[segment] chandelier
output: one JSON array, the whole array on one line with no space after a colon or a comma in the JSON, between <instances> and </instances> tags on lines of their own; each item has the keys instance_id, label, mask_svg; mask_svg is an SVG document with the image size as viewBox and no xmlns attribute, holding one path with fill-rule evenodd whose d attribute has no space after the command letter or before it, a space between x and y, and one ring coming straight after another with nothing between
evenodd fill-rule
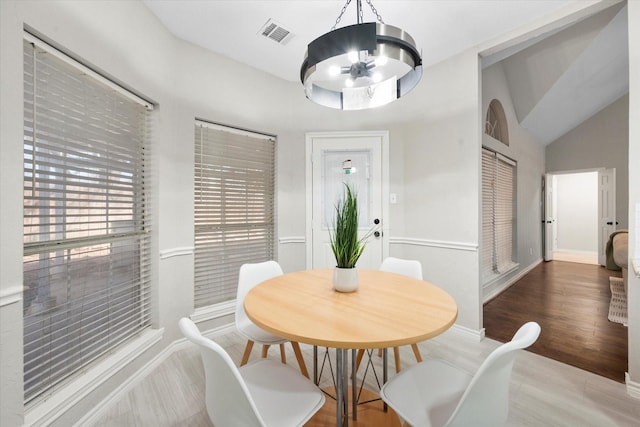
<instances>
[{"instance_id":1,"label":"chandelier","mask_svg":"<svg viewBox=\"0 0 640 427\"><path fill-rule=\"evenodd\" d=\"M378 107L389 103L405 95L416 86L422 75L422 61L414 40L408 33L399 28L385 24L370 0L366 0L379 22L363 23L362 0L355 0L357 8L357 24L335 29L352 0L347 0L331 31L309 43L300 71L300 76L307 98L316 103L327 107L344 110L357 110Z\"/></svg>"}]
</instances>

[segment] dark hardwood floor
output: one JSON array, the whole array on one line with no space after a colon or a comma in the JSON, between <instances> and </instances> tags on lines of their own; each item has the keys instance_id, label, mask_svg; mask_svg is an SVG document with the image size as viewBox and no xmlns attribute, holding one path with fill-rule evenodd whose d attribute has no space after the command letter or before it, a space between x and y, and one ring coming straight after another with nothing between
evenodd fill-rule
<instances>
[{"instance_id":1,"label":"dark hardwood floor","mask_svg":"<svg viewBox=\"0 0 640 427\"><path fill-rule=\"evenodd\" d=\"M486 336L502 342L509 341L520 325L531 320L538 322L542 330L539 339L529 350L533 352L623 383L628 365L628 348L627 328L620 324L611 322L607 319L610 297L609 276L621 277L620 272L611 271L600 266L557 261L541 263L508 289L484 305L484 324Z\"/></svg>"}]
</instances>

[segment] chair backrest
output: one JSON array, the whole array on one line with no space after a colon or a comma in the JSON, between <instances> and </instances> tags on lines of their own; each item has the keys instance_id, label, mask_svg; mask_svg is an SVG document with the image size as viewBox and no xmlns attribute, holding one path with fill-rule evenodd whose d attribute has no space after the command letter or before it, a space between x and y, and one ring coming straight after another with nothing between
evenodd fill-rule
<instances>
[{"instance_id":1,"label":"chair backrest","mask_svg":"<svg viewBox=\"0 0 640 427\"><path fill-rule=\"evenodd\" d=\"M199 347L201 354L205 372L205 396L207 412L214 425L221 426L239 426L264 427L265 423L259 413L244 381L235 365L230 357L222 347L208 338L202 336L196 325L189 318L182 318L179 322L179 327L184 336Z\"/></svg>"},{"instance_id":2,"label":"chair backrest","mask_svg":"<svg viewBox=\"0 0 640 427\"><path fill-rule=\"evenodd\" d=\"M410 260L402 259L391 257L386 257L383 261L380 267L380 271L390 272L394 273L401 274L417 279L422 280L423 278L422 271L422 267L420 262L416 260Z\"/></svg>"},{"instance_id":3,"label":"chair backrest","mask_svg":"<svg viewBox=\"0 0 640 427\"><path fill-rule=\"evenodd\" d=\"M459 426L493 427L504 425L507 421L509 405L509 386L511 373L514 360L517 354L516 350L527 348L536 341L540 333L541 327L535 322L528 322L518 329L511 341L502 345L492 352L482 364L476 373L446 425L450 427Z\"/></svg>"},{"instance_id":4,"label":"chair backrest","mask_svg":"<svg viewBox=\"0 0 640 427\"><path fill-rule=\"evenodd\" d=\"M281 267L276 261L271 260L259 263L248 263L244 264L240 267L237 291L235 317L236 323L249 321L244 308L244 300L248 292L259 283L269 279L283 274Z\"/></svg>"}]
</instances>

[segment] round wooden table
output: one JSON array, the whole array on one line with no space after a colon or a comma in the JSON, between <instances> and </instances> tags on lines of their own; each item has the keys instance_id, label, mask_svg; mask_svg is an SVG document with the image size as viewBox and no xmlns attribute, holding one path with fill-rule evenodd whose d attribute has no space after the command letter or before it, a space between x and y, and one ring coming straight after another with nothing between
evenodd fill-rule
<instances>
[{"instance_id":1,"label":"round wooden table","mask_svg":"<svg viewBox=\"0 0 640 427\"><path fill-rule=\"evenodd\" d=\"M359 289L354 293L341 293L332 289L332 269L322 269L294 272L275 277L257 285L245 296L244 305L247 315L254 323L267 331L295 342L300 342L317 346L336 348L337 392L337 425L346 425L346 392L348 380L347 357L349 349L385 348L417 343L439 335L453 325L457 317L457 305L451 296L433 284L402 275L374 270L359 270Z\"/></svg>"}]
</instances>

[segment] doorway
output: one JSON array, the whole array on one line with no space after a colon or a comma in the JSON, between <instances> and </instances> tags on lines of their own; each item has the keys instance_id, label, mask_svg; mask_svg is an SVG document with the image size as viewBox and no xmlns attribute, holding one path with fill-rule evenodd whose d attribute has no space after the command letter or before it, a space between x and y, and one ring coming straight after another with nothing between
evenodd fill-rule
<instances>
[{"instance_id":1,"label":"doorway","mask_svg":"<svg viewBox=\"0 0 640 427\"><path fill-rule=\"evenodd\" d=\"M556 172L546 174L544 184L545 215L543 231L544 258L546 262L551 260L606 265L605 247L608 237L615 229L615 169L596 169L584 171Z\"/></svg>"},{"instance_id":2,"label":"doorway","mask_svg":"<svg viewBox=\"0 0 640 427\"><path fill-rule=\"evenodd\" d=\"M307 158L311 161L307 165L307 181L306 260L307 268L333 268L335 264L329 241L329 230L335 214L335 204L337 199L343 192L345 183L352 185L357 191L360 218L358 231L363 235L373 227L379 232L369 240L357 266L363 268L378 268L388 251L388 131L370 131L368 132L329 132L307 133L306 138Z\"/></svg>"}]
</instances>

